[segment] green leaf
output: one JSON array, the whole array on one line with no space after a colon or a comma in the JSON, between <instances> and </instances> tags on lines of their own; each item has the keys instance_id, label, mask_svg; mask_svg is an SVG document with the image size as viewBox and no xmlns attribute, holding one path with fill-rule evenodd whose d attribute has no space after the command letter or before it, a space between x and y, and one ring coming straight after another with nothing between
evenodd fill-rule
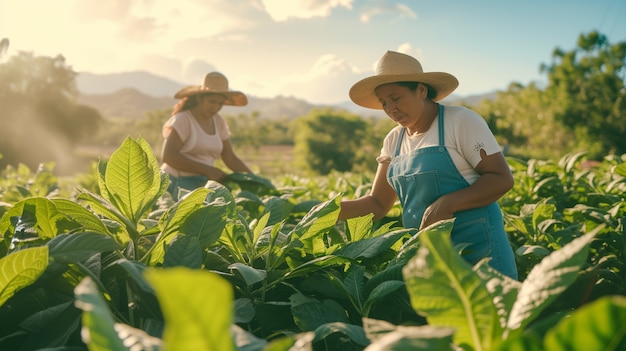
<instances>
[{"instance_id":1,"label":"green leaf","mask_svg":"<svg viewBox=\"0 0 626 351\"><path fill-rule=\"evenodd\" d=\"M143 274L148 268L140 262L123 258L115 261L104 268L107 270L121 270L130 277L130 280L138 287L143 291L149 294L154 294L153 287L146 280ZM116 272L116 276L120 277L124 277L124 275Z\"/></svg>"},{"instance_id":2,"label":"green leaf","mask_svg":"<svg viewBox=\"0 0 626 351\"><path fill-rule=\"evenodd\" d=\"M276 188L269 179L251 173L235 172L236 173L229 174L226 181L231 181L236 183L240 186L242 190L249 191L256 194L264 195L269 193Z\"/></svg>"},{"instance_id":3,"label":"green leaf","mask_svg":"<svg viewBox=\"0 0 626 351\"><path fill-rule=\"evenodd\" d=\"M233 292L230 283L217 275L206 271L178 267L159 270L153 269L145 272L146 278L153 286L162 309L165 322L165 328L163 334L163 342L166 349L175 350L235 351L234 342L230 332L233 310Z\"/></svg>"},{"instance_id":4,"label":"green leaf","mask_svg":"<svg viewBox=\"0 0 626 351\"><path fill-rule=\"evenodd\" d=\"M115 206L121 212L134 223L137 223L144 214L146 203L153 203L156 197L155 195L161 187L161 183L160 174L158 168L154 168L155 163L153 155L146 153L141 140L134 140L128 136L116 151L111 156L106 167L106 172L104 177L106 188L110 194L112 202Z\"/></svg>"},{"instance_id":5,"label":"green leaf","mask_svg":"<svg viewBox=\"0 0 626 351\"><path fill-rule=\"evenodd\" d=\"M471 348L475 350L490 350L496 343L501 334L493 299L482 281L465 260L453 249L450 237L454 219L438 222L428 227L421 232L419 237L422 245L418 251L417 256L404 267L403 271L412 306L418 313L426 315L429 325L435 326L452 327L456 329L454 338L455 344Z\"/></svg>"},{"instance_id":6,"label":"green leaf","mask_svg":"<svg viewBox=\"0 0 626 351\"><path fill-rule=\"evenodd\" d=\"M264 339L257 337L252 333L247 331L235 324L231 325L231 332L235 340L236 348L239 351L249 351L262 350L266 351L265 347L269 343Z\"/></svg>"},{"instance_id":7,"label":"green leaf","mask_svg":"<svg viewBox=\"0 0 626 351\"><path fill-rule=\"evenodd\" d=\"M376 286L368 296L366 301L364 303L364 315L368 315L370 307L378 302L383 300L389 295L393 293L399 289L405 288L406 285L404 281L392 280L390 281L386 281Z\"/></svg>"},{"instance_id":8,"label":"green leaf","mask_svg":"<svg viewBox=\"0 0 626 351\"><path fill-rule=\"evenodd\" d=\"M357 259L366 258L366 259L375 257L379 255L383 252L391 248L394 244L408 233L414 230L412 229L401 229L371 238L365 239L349 243L333 253L336 255L349 258L356 260Z\"/></svg>"},{"instance_id":9,"label":"green leaf","mask_svg":"<svg viewBox=\"0 0 626 351\"><path fill-rule=\"evenodd\" d=\"M63 234L59 235L47 243L49 250L49 255L56 260L69 263L82 262L95 254L110 251L118 250L120 247L113 238L103 234L87 232L72 234Z\"/></svg>"},{"instance_id":10,"label":"green leaf","mask_svg":"<svg viewBox=\"0 0 626 351\"><path fill-rule=\"evenodd\" d=\"M371 232L373 225L372 219L374 214L370 214L368 215L359 217L351 218L346 221L347 227L348 241L358 241L368 236Z\"/></svg>"},{"instance_id":11,"label":"green leaf","mask_svg":"<svg viewBox=\"0 0 626 351\"><path fill-rule=\"evenodd\" d=\"M623 177L626 177L626 163L622 163L613 168L613 172Z\"/></svg>"},{"instance_id":12,"label":"green leaf","mask_svg":"<svg viewBox=\"0 0 626 351\"><path fill-rule=\"evenodd\" d=\"M23 288L32 284L45 270L48 265L48 247L44 246L40 247L28 248L10 254L0 259L0 306L2 305L18 291Z\"/></svg>"},{"instance_id":13,"label":"green leaf","mask_svg":"<svg viewBox=\"0 0 626 351\"><path fill-rule=\"evenodd\" d=\"M177 235L169 244L165 251L163 267L170 267L181 266L193 269L199 269L202 267L203 257L203 249L197 237L188 235Z\"/></svg>"},{"instance_id":14,"label":"green leaf","mask_svg":"<svg viewBox=\"0 0 626 351\"><path fill-rule=\"evenodd\" d=\"M308 274L324 268L339 265L345 265L353 262L347 258L331 255L320 257L306 262L296 267L282 277L282 280L289 279Z\"/></svg>"},{"instance_id":15,"label":"green leaf","mask_svg":"<svg viewBox=\"0 0 626 351\"><path fill-rule=\"evenodd\" d=\"M349 323L346 312L342 306L334 300L326 299L321 301L313 298L309 298L301 294L297 293L290 296L292 316L297 326L303 331L310 331L314 330L323 324L336 322Z\"/></svg>"},{"instance_id":16,"label":"green leaf","mask_svg":"<svg viewBox=\"0 0 626 351\"><path fill-rule=\"evenodd\" d=\"M188 235L197 237L199 242L203 248L207 248L218 241L227 222L227 206L222 203L211 203L204 207L197 209L187 216L180 228L180 232Z\"/></svg>"},{"instance_id":17,"label":"green leaf","mask_svg":"<svg viewBox=\"0 0 626 351\"><path fill-rule=\"evenodd\" d=\"M206 203L225 203L228 207L228 212L230 216L236 212L236 202L230 190L219 182L209 180L205 186L205 188L209 189L209 192L206 198Z\"/></svg>"},{"instance_id":18,"label":"green leaf","mask_svg":"<svg viewBox=\"0 0 626 351\"><path fill-rule=\"evenodd\" d=\"M88 347L90 351L130 351L125 347L114 328L115 322L103 298L101 297L95 284L90 277L85 277L74 290L76 297L76 306L83 310L82 325L82 340Z\"/></svg>"},{"instance_id":19,"label":"green leaf","mask_svg":"<svg viewBox=\"0 0 626 351\"><path fill-rule=\"evenodd\" d=\"M569 318L564 318L552 329L545 335L545 350L555 351L566 350L592 350L615 351L626 350L626 329L624 323L626 319L626 296L615 295L603 297L574 311Z\"/></svg>"},{"instance_id":20,"label":"green leaf","mask_svg":"<svg viewBox=\"0 0 626 351\"><path fill-rule=\"evenodd\" d=\"M254 268L249 266L242 263L233 263L227 268L238 272L245 282L248 287L253 285L264 280L267 276L267 272L264 270Z\"/></svg>"},{"instance_id":21,"label":"green leaf","mask_svg":"<svg viewBox=\"0 0 626 351\"><path fill-rule=\"evenodd\" d=\"M357 345L366 346L370 344L370 342L367 338L363 329L363 327L351 324L340 322L333 322L321 325L315 329L315 337L314 342L323 340L333 334L338 333L345 335Z\"/></svg>"},{"instance_id":22,"label":"green leaf","mask_svg":"<svg viewBox=\"0 0 626 351\"><path fill-rule=\"evenodd\" d=\"M339 202L340 197L339 195L334 198L323 203L308 213L293 229L290 234L294 236L303 242L321 233L326 231L334 226L337 220L340 210Z\"/></svg>"},{"instance_id":23,"label":"green leaf","mask_svg":"<svg viewBox=\"0 0 626 351\"><path fill-rule=\"evenodd\" d=\"M66 232L80 228L80 224L76 222L70 217L58 210L54 202L46 198L40 197L33 197L21 201L15 204L2 218L0 225L1 233L11 232L15 232L14 224L10 222L12 217L23 217L22 222L37 233L37 236L42 239L49 239L54 237L60 233Z\"/></svg>"},{"instance_id":24,"label":"green leaf","mask_svg":"<svg viewBox=\"0 0 626 351\"><path fill-rule=\"evenodd\" d=\"M597 227L595 231L575 239L545 258L538 264L534 266L522 284L516 300L512 308L507 325L507 330L505 334L515 330L521 330L538 316L542 311L546 307L573 283L578 276L581 267L586 261L589 243L601 228Z\"/></svg>"},{"instance_id":25,"label":"green leaf","mask_svg":"<svg viewBox=\"0 0 626 351\"><path fill-rule=\"evenodd\" d=\"M83 279L75 289L76 300L75 305L83 311L82 323L83 327L81 334L83 341L88 347L89 351L130 351L134 350L157 351L162 349L162 344L161 340L148 334L143 330L137 329L122 323L116 323L105 301L99 293L95 284L89 277Z\"/></svg>"},{"instance_id":26,"label":"green leaf","mask_svg":"<svg viewBox=\"0 0 626 351\"><path fill-rule=\"evenodd\" d=\"M269 221L270 224L274 224L279 222L287 218L294 206L289 200L274 196L264 201L265 209L264 213L270 213L271 215Z\"/></svg>"},{"instance_id":27,"label":"green leaf","mask_svg":"<svg viewBox=\"0 0 626 351\"><path fill-rule=\"evenodd\" d=\"M209 192L209 190L205 188L198 188L180 200L173 206L167 209L159 219L159 226L162 232L162 236L165 237L178 232L180 226L186 219L189 215L202 206Z\"/></svg>"},{"instance_id":28,"label":"green leaf","mask_svg":"<svg viewBox=\"0 0 626 351\"><path fill-rule=\"evenodd\" d=\"M63 213L81 225L84 230L107 234L108 230L99 218L91 212L77 203L73 201L65 199L52 199L51 201L55 204L57 210Z\"/></svg>"},{"instance_id":29,"label":"green leaf","mask_svg":"<svg viewBox=\"0 0 626 351\"><path fill-rule=\"evenodd\" d=\"M430 326L396 326L386 321L364 318L363 323L365 332L371 343L367 349L370 350L392 350L396 351L433 350L449 351L458 350L452 346L453 328Z\"/></svg>"}]
</instances>

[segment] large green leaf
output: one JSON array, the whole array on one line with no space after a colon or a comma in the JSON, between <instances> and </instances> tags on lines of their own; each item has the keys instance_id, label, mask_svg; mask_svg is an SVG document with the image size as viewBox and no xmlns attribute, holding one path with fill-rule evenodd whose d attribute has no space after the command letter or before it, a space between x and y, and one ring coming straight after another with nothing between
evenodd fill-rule
<instances>
[{"instance_id":1,"label":"large green leaf","mask_svg":"<svg viewBox=\"0 0 626 351\"><path fill-rule=\"evenodd\" d=\"M626 350L626 309L626 297L617 295L603 297L574 311L569 318L564 318L552 329L546 335L544 343L546 350L554 351L577 350L583 351L590 350L617 351Z\"/></svg>"},{"instance_id":2,"label":"large green leaf","mask_svg":"<svg viewBox=\"0 0 626 351\"><path fill-rule=\"evenodd\" d=\"M108 234L108 229L97 216L76 202L65 199L52 199L51 201L53 202L58 210L68 216L81 225L83 230L96 232L104 234Z\"/></svg>"},{"instance_id":3,"label":"large green leaf","mask_svg":"<svg viewBox=\"0 0 626 351\"><path fill-rule=\"evenodd\" d=\"M234 342L229 330L233 319L233 292L230 283L217 275L206 271L178 267L159 270L153 269L145 272L146 278L153 286L162 309L165 321L165 328L163 334L163 342L165 347L170 350L176 350L235 351Z\"/></svg>"},{"instance_id":4,"label":"large green leaf","mask_svg":"<svg viewBox=\"0 0 626 351\"><path fill-rule=\"evenodd\" d=\"M2 305L19 290L32 284L45 270L48 265L48 247L43 246L41 247L28 248L10 254L0 259L0 306Z\"/></svg>"},{"instance_id":5,"label":"large green leaf","mask_svg":"<svg viewBox=\"0 0 626 351\"><path fill-rule=\"evenodd\" d=\"M201 207L209 192L209 190L205 188L198 188L193 191L163 213L159 219L159 225L163 236L166 236L176 232L187 216L196 210L196 209Z\"/></svg>"},{"instance_id":6,"label":"large green leaf","mask_svg":"<svg viewBox=\"0 0 626 351\"><path fill-rule=\"evenodd\" d=\"M84 232L73 234L63 234L59 235L47 243L49 250L49 255L56 260L69 263L82 262L94 254L109 251L121 249L113 238L99 233Z\"/></svg>"},{"instance_id":7,"label":"large green leaf","mask_svg":"<svg viewBox=\"0 0 626 351\"><path fill-rule=\"evenodd\" d=\"M455 344L477 350L491 350L497 343L496 336L500 336L501 329L497 317L497 311L493 302L493 298L478 275L474 272L468 263L453 249L450 237L454 219L439 222L423 230L419 237L422 244L418 251L417 256L406 265L403 270L404 275L413 308L419 313L425 315L430 325L457 328L454 337Z\"/></svg>"},{"instance_id":8,"label":"large green leaf","mask_svg":"<svg viewBox=\"0 0 626 351\"><path fill-rule=\"evenodd\" d=\"M358 241L365 238L371 234L371 230L373 226L373 214L369 214L369 215L346 219L348 242Z\"/></svg>"},{"instance_id":9,"label":"large green leaf","mask_svg":"<svg viewBox=\"0 0 626 351\"><path fill-rule=\"evenodd\" d=\"M203 258L203 249L199 242L197 237L185 235L177 235L170 243L165 252L163 263L163 267L170 267L181 266L193 269L201 269Z\"/></svg>"},{"instance_id":10,"label":"large green leaf","mask_svg":"<svg viewBox=\"0 0 626 351\"><path fill-rule=\"evenodd\" d=\"M341 196L337 196L321 204L306 215L293 229L290 234L291 235L303 242L310 239L334 226L337 220L340 210L339 202Z\"/></svg>"},{"instance_id":11,"label":"large green leaf","mask_svg":"<svg viewBox=\"0 0 626 351\"><path fill-rule=\"evenodd\" d=\"M543 309L553 301L575 281L582 266L586 261L589 243L595 235L594 231L572 241L542 260L539 264L535 265L522 284L515 302L512 307L508 321L506 335L516 330L520 332L541 313Z\"/></svg>"},{"instance_id":12,"label":"large green leaf","mask_svg":"<svg viewBox=\"0 0 626 351\"><path fill-rule=\"evenodd\" d=\"M193 191L183 198L172 207L166 210L159 219L159 228L161 228L161 232L151 250L140 260L143 262L147 260L147 264L152 266L163 263L165 252L165 244L169 244L173 240L175 235L179 232L181 226L193 212L202 207L207 196L210 190L203 188L198 188Z\"/></svg>"},{"instance_id":13,"label":"large green leaf","mask_svg":"<svg viewBox=\"0 0 626 351\"><path fill-rule=\"evenodd\" d=\"M158 167L154 168L155 162L153 159L154 155L147 153L142 145L143 139L134 140L128 136L122 144L111 156L106 167L106 171L104 179L106 187L111 197L111 201L115 206L119 210L134 223L137 223L144 214L146 203L153 203L161 186L161 179Z\"/></svg>"},{"instance_id":14,"label":"large green leaf","mask_svg":"<svg viewBox=\"0 0 626 351\"><path fill-rule=\"evenodd\" d=\"M180 228L180 232L184 234L196 237L203 248L207 248L209 247L219 240L227 221L226 215L228 210L226 205L222 203L211 203L206 206L199 208L187 216Z\"/></svg>"},{"instance_id":15,"label":"large green leaf","mask_svg":"<svg viewBox=\"0 0 626 351\"><path fill-rule=\"evenodd\" d=\"M248 287L252 286L252 285L262 281L266 279L267 275L265 270L258 269L249 266L242 263L232 263L228 268L234 272L238 272L245 282Z\"/></svg>"},{"instance_id":16,"label":"large green leaf","mask_svg":"<svg viewBox=\"0 0 626 351\"><path fill-rule=\"evenodd\" d=\"M412 232L414 229L400 229L381 235L372 238L362 239L358 241L349 243L333 253L336 255L353 259L372 258L391 248L394 244L408 233Z\"/></svg>"},{"instance_id":17,"label":"large green leaf","mask_svg":"<svg viewBox=\"0 0 626 351\"><path fill-rule=\"evenodd\" d=\"M0 222L0 229L3 234L15 232L15 224L11 223L11 218L19 217L22 226L21 231L26 227L36 233L39 238L46 240L54 237L58 234L78 229L82 226L72 218L58 209L55 201L41 197L31 197L16 203L13 207L9 209Z\"/></svg>"},{"instance_id":18,"label":"large green leaf","mask_svg":"<svg viewBox=\"0 0 626 351\"><path fill-rule=\"evenodd\" d=\"M104 300L100 295L95 283L89 277L85 277L74 290L76 297L76 306L83 310L82 325L82 331L81 333L83 341L88 347L89 351L129 351L129 348L125 347L122 341L115 330L115 321Z\"/></svg>"}]
</instances>

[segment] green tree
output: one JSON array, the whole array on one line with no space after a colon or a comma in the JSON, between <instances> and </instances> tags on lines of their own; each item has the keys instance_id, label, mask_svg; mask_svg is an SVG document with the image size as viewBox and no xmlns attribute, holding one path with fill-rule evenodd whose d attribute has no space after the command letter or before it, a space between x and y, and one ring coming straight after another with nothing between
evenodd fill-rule
<instances>
[{"instance_id":1,"label":"green tree","mask_svg":"<svg viewBox=\"0 0 626 351\"><path fill-rule=\"evenodd\" d=\"M545 88L541 88L534 83L524 86L515 82L510 84L506 91L498 93L497 98L493 100L484 100L476 109L487 121L499 141L506 147L510 154L527 158L548 158L556 160L568 153L586 151L590 158L601 158L610 153L619 154L626 152L626 124L623 117L626 110L626 90L624 86L624 66L626 62L626 42L610 45L606 37L596 32L579 35L577 48L569 52L556 48L552 55L552 65L541 64L540 71L548 75L548 82Z\"/></svg>"},{"instance_id":2,"label":"green tree","mask_svg":"<svg viewBox=\"0 0 626 351\"><path fill-rule=\"evenodd\" d=\"M4 156L0 163L1 167L22 163L32 168L43 162L54 161L61 172L70 172L78 167L78 158L72 153L78 143L91 137L97 132L102 119L98 111L90 107L80 105L75 102L77 93L75 82L76 73L65 63L65 58L60 55L55 57L35 56L31 53L20 52L5 63L0 64L0 104L3 108L0 114L3 127L0 131L0 148Z\"/></svg>"},{"instance_id":3,"label":"green tree","mask_svg":"<svg viewBox=\"0 0 626 351\"><path fill-rule=\"evenodd\" d=\"M344 112L338 112L330 109L314 110L307 116L299 119L296 131L294 151L296 162L303 169L312 173L325 175L334 170L341 172L356 170L361 162L373 161L375 157L374 148L370 141L371 125L365 120L358 116Z\"/></svg>"},{"instance_id":4,"label":"green tree","mask_svg":"<svg viewBox=\"0 0 626 351\"><path fill-rule=\"evenodd\" d=\"M601 156L611 153L620 154L626 152L626 121L624 117L626 110L625 68L626 64L626 41L611 45L605 35L595 31L579 36L577 46L573 51L565 52L558 48L552 54L553 64L541 66L542 71L548 73L549 83L545 92L557 102L555 110L555 118L574 133L577 140L582 144L586 145L592 155Z\"/></svg>"}]
</instances>

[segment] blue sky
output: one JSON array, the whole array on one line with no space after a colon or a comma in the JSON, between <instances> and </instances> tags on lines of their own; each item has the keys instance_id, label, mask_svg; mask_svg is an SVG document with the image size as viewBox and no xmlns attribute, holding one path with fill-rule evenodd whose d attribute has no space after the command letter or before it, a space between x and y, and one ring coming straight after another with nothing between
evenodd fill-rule
<instances>
[{"instance_id":1,"label":"blue sky","mask_svg":"<svg viewBox=\"0 0 626 351\"><path fill-rule=\"evenodd\" d=\"M461 83L455 94L465 96L506 89L511 82L528 83L546 81L539 71L540 63L549 63L552 51L557 47L567 50L574 49L579 34L597 30L606 35L611 43L626 41L626 0L536 0L514 1L499 0L402 1L378 0L93 0L0 0L0 37L9 39L11 43L5 59L19 51L27 51L46 56L64 55L67 63L77 72L110 73L144 70L187 84L199 84L205 73L214 70L222 71L229 79L232 88L257 97L294 96L315 103L339 103L348 101L348 90L354 82L372 74L376 61L388 50L402 51L418 58L426 71L444 71L455 75Z\"/></svg>"}]
</instances>

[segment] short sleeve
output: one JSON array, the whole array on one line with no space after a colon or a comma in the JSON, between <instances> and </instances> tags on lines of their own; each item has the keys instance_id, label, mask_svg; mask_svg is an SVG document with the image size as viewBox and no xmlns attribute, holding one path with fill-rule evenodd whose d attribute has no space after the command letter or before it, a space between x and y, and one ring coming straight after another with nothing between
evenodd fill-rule
<instances>
[{"instance_id":1,"label":"short sleeve","mask_svg":"<svg viewBox=\"0 0 626 351\"><path fill-rule=\"evenodd\" d=\"M174 129L182 140L186 140L189 136L191 132L192 127L189 118L185 118L185 117L181 112L169 118L163 126L162 130L162 134L164 138L168 138L172 131Z\"/></svg>"},{"instance_id":2,"label":"short sleeve","mask_svg":"<svg viewBox=\"0 0 626 351\"><path fill-rule=\"evenodd\" d=\"M389 162L390 161L395 150L400 133L403 129L399 126L397 126L391 130L384 139L380 154L376 159L378 163Z\"/></svg>"},{"instance_id":3,"label":"short sleeve","mask_svg":"<svg viewBox=\"0 0 626 351\"><path fill-rule=\"evenodd\" d=\"M216 116L215 114L215 119L216 127L222 140L226 140L230 138L230 131L225 119L220 115L218 113Z\"/></svg>"},{"instance_id":4,"label":"short sleeve","mask_svg":"<svg viewBox=\"0 0 626 351\"><path fill-rule=\"evenodd\" d=\"M488 156L502 151L500 146L488 126L486 122L482 117L472 110L466 109L465 114L459 121L456 132L458 136L458 149L465 159L475 168L482 159L480 155L480 150L484 150Z\"/></svg>"}]
</instances>

